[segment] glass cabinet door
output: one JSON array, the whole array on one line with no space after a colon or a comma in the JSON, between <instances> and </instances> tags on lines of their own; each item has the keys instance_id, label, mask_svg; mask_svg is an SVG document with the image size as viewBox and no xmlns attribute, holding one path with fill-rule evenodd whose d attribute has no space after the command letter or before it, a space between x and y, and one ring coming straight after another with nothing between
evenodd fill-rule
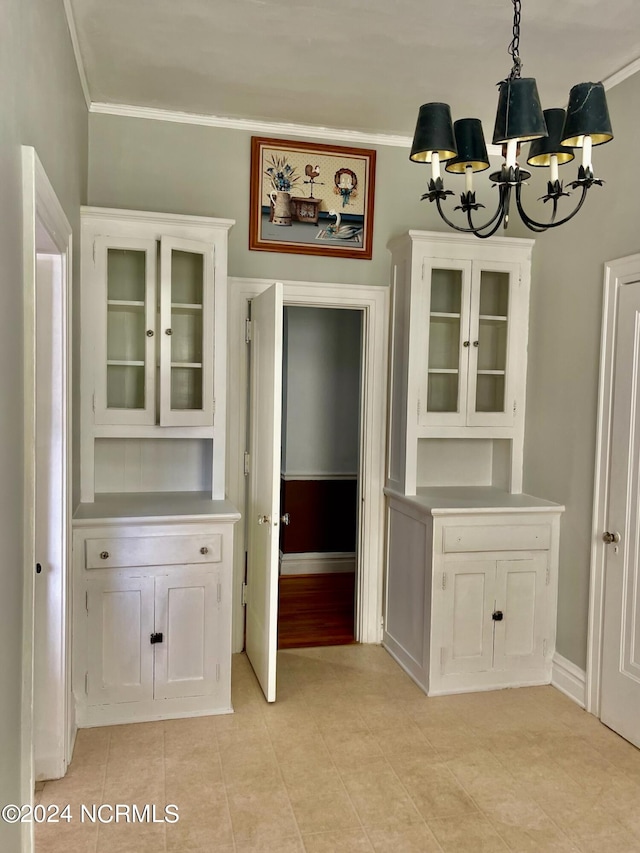
<instances>
[{"instance_id":1,"label":"glass cabinet door","mask_svg":"<svg viewBox=\"0 0 640 853\"><path fill-rule=\"evenodd\" d=\"M449 425L464 424L467 387L467 358L469 318L470 262L434 261L425 268L425 277L429 284L426 290L427 312L426 393L422 393L419 422L424 425Z\"/></svg>"},{"instance_id":2,"label":"glass cabinet door","mask_svg":"<svg viewBox=\"0 0 640 853\"><path fill-rule=\"evenodd\" d=\"M154 376L155 368L155 319L156 241L107 238L96 238L95 261L102 290L101 299L106 309L96 315L100 318L96 332L96 344L101 355L99 374L96 379L95 422L101 424L153 424L155 416Z\"/></svg>"},{"instance_id":3,"label":"glass cabinet door","mask_svg":"<svg viewBox=\"0 0 640 853\"><path fill-rule=\"evenodd\" d=\"M513 420L513 401L510 393L511 349L513 336L511 326L514 283L518 281L518 265L494 264L489 268L474 267L472 291L470 372L469 391L469 423L476 425L509 425Z\"/></svg>"},{"instance_id":4,"label":"glass cabinet door","mask_svg":"<svg viewBox=\"0 0 640 853\"><path fill-rule=\"evenodd\" d=\"M213 248L208 244L174 238L161 238L161 301L160 425L213 425Z\"/></svg>"}]
</instances>

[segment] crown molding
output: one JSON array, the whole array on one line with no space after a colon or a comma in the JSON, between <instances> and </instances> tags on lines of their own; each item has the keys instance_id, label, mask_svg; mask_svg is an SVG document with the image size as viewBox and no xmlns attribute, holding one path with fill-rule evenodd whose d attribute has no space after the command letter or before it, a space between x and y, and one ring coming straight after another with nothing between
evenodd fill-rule
<instances>
[{"instance_id":1,"label":"crown molding","mask_svg":"<svg viewBox=\"0 0 640 853\"><path fill-rule=\"evenodd\" d=\"M71 4L71 0L63 0L63 4L75 58L80 81L86 104L88 110L91 111L92 103L87 77L82 57L73 10Z\"/></svg>"},{"instance_id":2,"label":"crown molding","mask_svg":"<svg viewBox=\"0 0 640 853\"><path fill-rule=\"evenodd\" d=\"M602 80L605 90L609 90L640 71L640 57L639 59L634 60L613 74Z\"/></svg>"},{"instance_id":3,"label":"crown molding","mask_svg":"<svg viewBox=\"0 0 640 853\"><path fill-rule=\"evenodd\" d=\"M92 103L90 109L92 113L120 116L238 130L261 134L303 137L307 137L360 144L409 148L412 142L411 137L378 133L369 133L360 131L290 123L285 123L248 119L232 118L121 104Z\"/></svg>"}]
</instances>

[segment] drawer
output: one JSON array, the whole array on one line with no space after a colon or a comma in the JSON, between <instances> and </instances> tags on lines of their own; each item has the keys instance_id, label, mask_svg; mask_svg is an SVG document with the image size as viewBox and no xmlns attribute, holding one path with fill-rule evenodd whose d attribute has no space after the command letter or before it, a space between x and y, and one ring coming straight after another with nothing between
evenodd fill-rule
<instances>
[{"instance_id":1,"label":"drawer","mask_svg":"<svg viewBox=\"0 0 640 853\"><path fill-rule=\"evenodd\" d=\"M551 542L551 530L550 525L542 524L540 525L496 525L462 526L446 526L443 530L443 553L468 552L503 551L538 550L548 550Z\"/></svg>"},{"instance_id":2,"label":"drawer","mask_svg":"<svg viewBox=\"0 0 640 853\"><path fill-rule=\"evenodd\" d=\"M222 533L197 536L184 536L174 535L166 536L90 539L86 539L85 565L87 569L122 568L126 567L216 563L222 561Z\"/></svg>"}]
</instances>

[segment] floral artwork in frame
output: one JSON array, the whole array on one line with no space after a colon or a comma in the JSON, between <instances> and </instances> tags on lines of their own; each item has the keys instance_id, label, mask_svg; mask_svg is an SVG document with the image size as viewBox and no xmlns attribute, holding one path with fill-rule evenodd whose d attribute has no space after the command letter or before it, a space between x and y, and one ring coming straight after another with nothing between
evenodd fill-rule
<instances>
[{"instance_id":1,"label":"floral artwork in frame","mask_svg":"<svg viewBox=\"0 0 640 853\"><path fill-rule=\"evenodd\" d=\"M372 259L372 250L376 152L372 150L257 137L252 137L249 248L253 250L351 258Z\"/></svg>"}]
</instances>

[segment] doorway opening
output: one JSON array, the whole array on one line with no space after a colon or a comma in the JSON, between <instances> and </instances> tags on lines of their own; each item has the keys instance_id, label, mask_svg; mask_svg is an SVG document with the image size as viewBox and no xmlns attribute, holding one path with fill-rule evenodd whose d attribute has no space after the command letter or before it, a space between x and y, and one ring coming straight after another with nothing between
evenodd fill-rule
<instances>
[{"instance_id":1,"label":"doorway opening","mask_svg":"<svg viewBox=\"0 0 640 853\"><path fill-rule=\"evenodd\" d=\"M347 644L355 642L356 577L358 532L362 372L362 311L348 309L285 305L283 315L282 419L280 494L280 518L278 606L278 649Z\"/></svg>"}]
</instances>

